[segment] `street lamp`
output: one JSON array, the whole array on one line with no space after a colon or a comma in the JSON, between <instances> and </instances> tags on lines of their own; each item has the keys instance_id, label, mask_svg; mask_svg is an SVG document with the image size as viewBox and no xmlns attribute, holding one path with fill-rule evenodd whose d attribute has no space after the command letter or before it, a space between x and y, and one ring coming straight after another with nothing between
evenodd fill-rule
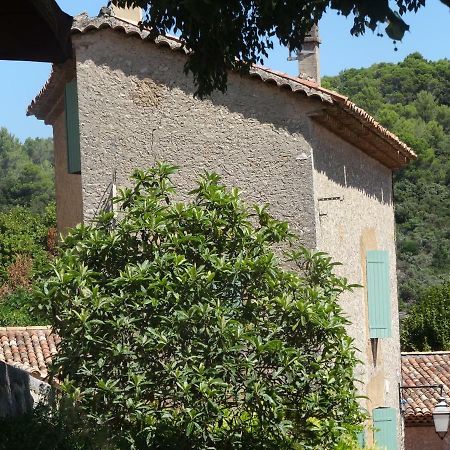
<instances>
[{"instance_id":1,"label":"street lamp","mask_svg":"<svg viewBox=\"0 0 450 450\"><path fill-rule=\"evenodd\" d=\"M442 440L444 438L448 430L449 423L450 419L450 409L445 400L444 397L440 397L438 402L434 408L432 412L433 420L436 432Z\"/></svg>"},{"instance_id":2,"label":"street lamp","mask_svg":"<svg viewBox=\"0 0 450 450\"><path fill-rule=\"evenodd\" d=\"M403 391L413 389L439 389L439 398L437 403L432 412L433 421L436 432L442 440L447 433L450 420L450 408L444 398L444 384L430 384L428 385L400 386L399 387L400 410L403 415L405 413L407 400L403 397Z\"/></svg>"}]
</instances>

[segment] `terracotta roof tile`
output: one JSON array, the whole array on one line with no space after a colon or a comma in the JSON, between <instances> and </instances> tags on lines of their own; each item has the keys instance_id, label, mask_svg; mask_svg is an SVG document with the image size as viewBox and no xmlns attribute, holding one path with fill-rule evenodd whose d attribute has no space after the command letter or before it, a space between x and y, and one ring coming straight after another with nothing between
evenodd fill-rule
<instances>
[{"instance_id":1,"label":"terracotta roof tile","mask_svg":"<svg viewBox=\"0 0 450 450\"><path fill-rule=\"evenodd\" d=\"M370 115L347 98L335 92L324 88L313 81L300 77L296 77L260 66L254 65L250 70L250 76L257 78L266 83L270 83L282 88L287 88L294 92L299 92L319 99L346 116L350 116L359 124L366 127L392 148L389 155L381 155L381 160L387 165L393 168L398 168L417 157L413 150L392 133L381 125ZM115 31L124 33L129 36L134 36L146 41L178 51L185 51L182 41L175 37L167 35L154 38L148 29L141 29L136 25L115 17L105 15L92 18L84 13L75 17L72 27L72 35L105 29L111 29ZM32 102L28 108L27 115L35 115L42 120L45 116L43 112L48 101L47 97L49 92L60 82L59 67L54 65L54 69L47 83L36 98Z\"/></svg>"},{"instance_id":2,"label":"terracotta roof tile","mask_svg":"<svg viewBox=\"0 0 450 450\"><path fill-rule=\"evenodd\" d=\"M425 385L443 385L443 394L446 400L450 402L449 398L450 394L450 352L418 352L416 353L402 353L402 395L405 402L405 419L407 423L420 423L431 422L432 418L432 410L437 403L440 396L439 388L423 388L407 389L411 387Z\"/></svg>"},{"instance_id":3,"label":"terracotta roof tile","mask_svg":"<svg viewBox=\"0 0 450 450\"><path fill-rule=\"evenodd\" d=\"M43 326L41 327L0 327L0 360L19 368L25 370L33 376L40 379L45 379L48 374L48 366L52 363L52 358L57 352L57 346L60 342L59 336L52 333L50 326Z\"/></svg>"}]
</instances>

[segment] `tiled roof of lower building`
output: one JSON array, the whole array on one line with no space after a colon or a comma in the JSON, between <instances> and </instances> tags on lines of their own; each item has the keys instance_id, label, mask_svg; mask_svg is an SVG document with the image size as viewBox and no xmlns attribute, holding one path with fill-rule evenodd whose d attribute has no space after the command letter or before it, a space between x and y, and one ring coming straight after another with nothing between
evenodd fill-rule
<instances>
[{"instance_id":1,"label":"tiled roof of lower building","mask_svg":"<svg viewBox=\"0 0 450 450\"><path fill-rule=\"evenodd\" d=\"M440 389L436 386L443 385L443 395L449 403L450 387L450 352L418 352L414 353L402 353L402 394L403 398L406 402L404 403L405 419L406 423L431 423L432 419L432 411L437 403L440 396ZM422 387L433 385L437 387Z\"/></svg>"},{"instance_id":2,"label":"tiled roof of lower building","mask_svg":"<svg viewBox=\"0 0 450 450\"><path fill-rule=\"evenodd\" d=\"M52 361L52 357L57 353L57 346L60 341L59 336L53 333L50 326L32 326L28 327L0 327L0 360L6 363L26 371L36 378L43 380L48 376L48 368Z\"/></svg>"}]
</instances>

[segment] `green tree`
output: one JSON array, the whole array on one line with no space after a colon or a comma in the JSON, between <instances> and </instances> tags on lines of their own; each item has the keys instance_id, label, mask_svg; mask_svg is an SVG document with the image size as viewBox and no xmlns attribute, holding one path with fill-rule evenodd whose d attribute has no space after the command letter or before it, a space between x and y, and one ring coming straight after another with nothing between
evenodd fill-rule
<instances>
[{"instance_id":1,"label":"green tree","mask_svg":"<svg viewBox=\"0 0 450 450\"><path fill-rule=\"evenodd\" d=\"M54 177L52 139L27 139L23 145L4 128L0 128L0 211L9 209L14 206L22 206L29 207L35 212L42 212L54 199Z\"/></svg>"},{"instance_id":2,"label":"green tree","mask_svg":"<svg viewBox=\"0 0 450 450\"><path fill-rule=\"evenodd\" d=\"M23 148L26 153L34 164L41 164L45 165L49 164L54 165L54 152L52 139L48 138L47 139L41 138L27 138L23 144Z\"/></svg>"},{"instance_id":3,"label":"green tree","mask_svg":"<svg viewBox=\"0 0 450 450\"><path fill-rule=\"evenodd\" d=\"M50 205L43 215L33 213L29 209L21 207L15 207L6 212L0 212L0 326L20 326L44 324L48 324L48 317L41 318L31 309L34 304L33 285L40 273L48 269L54 242L55 210L54 205Z\"/></svg>"},{"instance_id":4,"label":"green tree","mask_svg":"<svg viewBox=\"0 0 450 450\"><path fill-rule=\"evenodd\" d=\"M18 255L29 256L33 261L33 270L37 272L41 271L48 263L48 256L49 250L48 245L49 233L49 229L54 228L56 219L55 214L55 207L52 203L45 211L44 215L37 214L24 207L19 207L13 208L6 212L0 213L0 284L6 280L6 273L7 269L15 260Z\"/></svg>"},{"instance_id":5,"label":"green tree","mask_svg":"<svg viewBox=\"0 0 450 450\"><path fill-rule=\"evenodd\" d=\"M425 291L420 299L409 311L407 316L402 322L401 342L403 351L441 351L450 349L450 282L442 285L432 287Z\"/></svg>"},{"instance_id":6,"label":"green tree","mask_svg":"<svg viewBox=\"0 0 450 450\"><path fill-rule=\"evenodd\" d=\"M104 431L118 448L213 449L249 448L268 449L301 449L346 448L343 440L356 434L363 418L357 403L353 370L357 362L352 341L345 329L347 322L337 302L338 295L350 288L346 280L335 276L330 258L301 249L290 253L289 262L293 270L284 269L275 253L292 240L287 224L273 219L263 207L248 209L237 189L227 190L213 173L202 176L188 203L175 202L176 194L170 180L175 168L162 164L146 172L135 171L133 188L122 190L116 201L120 207L119 215L103 214L93 226L80 225L71 231L62 244L61 255L54 261L54 274L45 283L41 306L53 314L55 327L62 340L55 366L57 375L65 381L63 389L74 397L77 406L92 420L94 430Z\"/></svg>"},{"instance_id":7,"label":"green tree","mask_svg":"<svg viewBox=\"0 0 450 450\"><path fill-rule=\"evenodd\" d=\"M174 31L178 33L189 51L185 71L193 73L199 96L209 95L214 89L226 90L227 70L236 69L247 72L251 64L259 62L273 46L273 38L278 39L280 43L294 50L300 49L306 35L319 20L328 8L334 9L345 16L353 15L353 25L350 31L355 35L363 34L368 29L374 31L380 23L386 23L385 33L392 39L401 40L405 31L410 28L401 17L408 11L416 11L425 4L425 0L398 0L394 2L396 10L391 9L392 4L385 0L330 0L320 1L298 0L264 0L256 2L252 0L231 1L227 0L180 1L176 0L111 0L110 3L121 6L134 6L143 8L146 13L143 23L151 29L155 35ZM445 4L450 7L450 0L441 0Z\"/></svg>"},{"instance_id":8,"label":"green tree","mask_svg":"<svg viewBox=\"0 0 450 450\"><path fill-rule=\"evenodd\" d=\"M65 407L64 402L59 403L52 400L50 404L39 404L29 413L16 417L0 417L0 428L2 431L2 439L0 445L1 450L92 450L96 448L90 440L89 435L83 434L83 420L72 410Z\"/></svg>"},{"instance_id":9,"label":"green tree","mask_svg":"<svg viewBox=\"0 0 450 450\"><path fill-rule=\"evenodd\" d=\"M49 263L49 251L53 250L56 233L55 226L54 189L53 147L51 139L29 138L22 144L4 128L0 128L0 326L29 325L38 325L38 319L31 309L33 302L32 288L36 275Z\"/></svg>"}]
</instances>

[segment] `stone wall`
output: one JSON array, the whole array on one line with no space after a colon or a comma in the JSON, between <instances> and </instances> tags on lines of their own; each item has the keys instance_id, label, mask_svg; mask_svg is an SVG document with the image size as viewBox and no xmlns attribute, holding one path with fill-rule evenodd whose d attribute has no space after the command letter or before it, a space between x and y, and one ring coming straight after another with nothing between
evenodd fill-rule
<instances>
[{"instance_id":1,"label":"stone wall","mask_svg":"<svg viewBox=\"0 0 450 450\"><path fill-rule=\"evenodd\" d=\"M245 197L251 202L270 203L272 212L276 217L287 219L306 244L315 247L315 233L311 149L305 137L310 126L308 111L317 108L317 102L303 97L300 102L297 96L270 85L234 74L230 75L227 95L216 94L210 99L201 101L193 97L194 88L190 78L183 74L184 58L182 54L109 30L74 35L80 116L83 206L85 220L89 222L98 210L116 172L118 186L127 184L130 173L137 168L146 168L163 159L181 168L175 180L184 194L193 187L195 179L205 170L218 172L228 186L243 188Z\"/></svg>"},{"instance_id":2,"label":"stone wall","mask_svg":"<svg viewBox=\"0 0 450 450\"><path fill-rule=\"evenodd\" d=\"M33 398L30 391L30 377L28 373L24 371L11 366L0 360L0 417L13 417L18 416L30 411L33 406Z\"/></svg>"},{"instance_id":3,"label":"stone wall","mask_svg":"<svg viewBox=\"0 0 450 450\"><path fill-rule=\"evenodd\" d=\"M57 222L58 232L64 234L68 227L72 227L83 221L83 211L81 189L81 175L68 173L67 144L66 127L64 109L63 104L53 123L53 130L55 165L55 186Z\"/></svg>"},{"instance_id":4,"label":"stone wall","mask_svg":"<svg viewBox=\"0 0 450 450\"><path fill-rule=\"evenodd\" d=\"M40 402L45 400L50 392L50 385L42 381L32 377L25 371L0 361L0 418L5 417L15 417L30 412L35 405Z\"/></svg>"},{"instance_id":5,"label":"stone wall","mask_svg":"<svg viewBox=\"0 0 450 450\"><path fill-rule=\"evenodd\" d=\"M362 381L361 393L369 397L364 406L371 412L375 408L385 406L399 409L398 384L400 380L399 324L396 269L395 228L391 171L356 148L327 131L317 126L314 145L314 173L317 231L317 244L319 249L327 252L343 264L337 270L353 284L366 285L366 251L371 250L388 250L390 258L391 301L392 319L392 337L370 341L369 330L367 293L365 288L356 288L353 293L348 293L341 299L342 305L351 322L349 332L355 339L355 346L361 350L357 356L364 362L359 367L355 377ZM399 446L402 421L399 413Z\"/></svg>"}]
</instances>

